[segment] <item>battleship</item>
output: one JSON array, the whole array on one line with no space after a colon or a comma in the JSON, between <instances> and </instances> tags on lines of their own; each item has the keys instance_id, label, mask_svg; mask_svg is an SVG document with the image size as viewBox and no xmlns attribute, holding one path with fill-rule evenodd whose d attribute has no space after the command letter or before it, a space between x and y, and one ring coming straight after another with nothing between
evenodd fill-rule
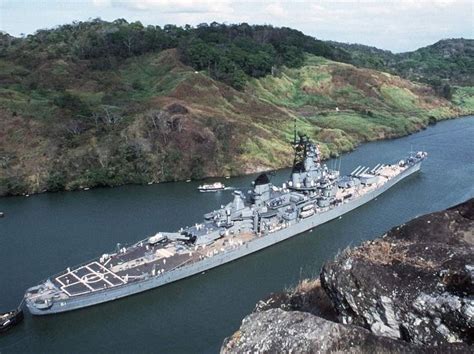
<instances>
[{"instance_id":1,"label":"battleship","mask_svg":"<svg viewBox=\"0 0 474 354\"><path fill-rule=\"evenodd\" d=\"M205 214L202 222L173 232L160 232L126 247L118 246L113 252L103 254L95 259L65 270L28 289L23 298L32 315L45 315L74 310L110 301L148 290L197 274L258 251L334 219L372 200L405 178L418 171L428 153L422 152L410 153L407 157L392 164L378 164L372 168L357 166L349 175L341 176L338 170L329 168L321 160L319 145L313 143L306 135L295 133L292 143L294 150L294 161L289 179L280 186L273 185L268 175L264 173L257 177L248 193L237 190L233 191L233 200L219 209Z\"/></svg>"}]
</instances>

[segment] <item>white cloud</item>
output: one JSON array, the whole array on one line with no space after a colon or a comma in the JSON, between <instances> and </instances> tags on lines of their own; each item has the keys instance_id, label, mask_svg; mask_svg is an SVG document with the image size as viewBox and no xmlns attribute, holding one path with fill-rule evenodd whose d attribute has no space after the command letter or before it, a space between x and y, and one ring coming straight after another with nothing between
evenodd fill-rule
<instances>
[{"instance_id":1,"label":"white cloud","mask_svg":"<svg viewBox=\"0 0 474 354\"><path fill-rule=\"evenodd\" d=\"M231 0L134 0L130 1L124 0L113 0L112 4L117 7L125 7L136 10L159 10L163 12L178 13L195 13L199 12L206 13L228 13L233 11L231 4Z\"/></svg>"},{"instance_id":2,"label":"white cloud","mask_svg":"<svg viewBox=\"0 0 474 354\"><path fill-rule=\"evenodd\" d=\"M231 23L269 24L294 28L320 39L366 44L396 51L412 50L435 42L443 38L453 38L457 37L474 38L473 24L473 0L296 0L129 0L43 0L39 1L23 0L0 0L0 29L17 36L23 33L32 33L41 28L49 28L74 21L82 21L98 17L110 21L123 17L129 21L141 21L144 25L185 24L196 25L203 22L209 23L213 21Z\"/></svg>"},{"instance_id":3,"label":"white cloud","mask_svg":"<svg viewBox=\"0 0 474 354\"><path fill-rule=\"evenodd\" d=\"M435 3L439 6L440 6L444 7L449 6L455 3L455 0L435 0Z\"/></svg>"},{"instance_id":4,"label":"white cloud","mask_svg":"<svg viewBox=\"0 0 474 354\"><path fill-rule=\"evenodd\" d=\"M272 16L279 17L287 17L287 12L283 7L281 3L271 3L265 7L265 12L270 15Z\"/></svg>"},{"instance_id":5,"label":"white cloud","mask_svg":"<svg viewBox=\"0 0 474 354\"><path fill-rule=\"evenodd\" d=\"M92 0L93 5L97 7L107 7L111 5L111 0Z\"/></svg>"}]
</instances>

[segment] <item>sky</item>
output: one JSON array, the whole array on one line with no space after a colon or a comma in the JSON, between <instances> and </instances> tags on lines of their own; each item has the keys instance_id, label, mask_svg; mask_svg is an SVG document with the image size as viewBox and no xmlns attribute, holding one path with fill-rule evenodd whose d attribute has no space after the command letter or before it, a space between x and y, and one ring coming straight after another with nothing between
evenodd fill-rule
<instances>
[{"instance_id":1,"label":"sky","mask_svg":"<svg viewBox=\"0 0 474 354\"><path fill-rule=\"evenodd\" d=\"M34 33L38 29L51 28L63 24L95 18L111 21L122 17L129 21L139 21L145 25L186 24L195 25L205 22L264 24L294 28L319 39L370 45L395 52L411 51L446 38L474 38L474 0L325 0L303 1L186 0L0 0L0 30L15 36Z\"/></svg>"}]
</instances>

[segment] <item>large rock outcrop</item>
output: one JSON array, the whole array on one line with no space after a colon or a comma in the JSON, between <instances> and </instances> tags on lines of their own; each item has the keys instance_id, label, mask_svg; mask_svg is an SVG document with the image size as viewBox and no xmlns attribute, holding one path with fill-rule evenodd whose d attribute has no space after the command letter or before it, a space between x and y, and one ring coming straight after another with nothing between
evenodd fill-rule
<instances>
[{"instance_id":1,"label":"large rock outcrop","mask_svg":"<svg viewBox=\"0 0 474 354\"><path fill-rule=\"evenodd\" d=\"M411 352L422 349L407 343L387 338L381 339L369 331L359 327L339 324L305 312L296 311L288 312L281 309L271 309L266 311L253 313L245 318L240 329L231 338L227 339L222 350L223 353L234 352L257 353L279 353L283 352L304 353L312 352L325 353L343 352L358 353L362 351L379 352Z\"/></svg>"},{"instance_id":2,"label":"large rock outcrop","mask_svg":"<svg viewBox=\"0 0 474 354\"><path fill-rule=\"evenodd\" d=\"M472 344L474 337L474 289L473 285L474 271L474 199L454 208L420 217L404 225L393 229L381 238L366 243L361 246L346 252L334 261L326 263L321 274L322 285L335 306L342 323L353 324L370 329L374 334L426 345L463 342Z\"/></svg>"},{"instance_id":3,"label":"large rock outcrop","mask_svg":"<svg viewBox=\"0 0 474 354\"><path fill-rule=\"evenodd\" d=\"M336 351L351 352L470 352L474 334L474 198L464 203L444 211L425 215L393 229L379 239L367 242L356 248L347 250L323 266L320 280L304 281L294 291L272 295L258 303L254 312L244 319L239 330L224 341L222 352L312 352L327 353Z\"/></svg>"}]
</instances>

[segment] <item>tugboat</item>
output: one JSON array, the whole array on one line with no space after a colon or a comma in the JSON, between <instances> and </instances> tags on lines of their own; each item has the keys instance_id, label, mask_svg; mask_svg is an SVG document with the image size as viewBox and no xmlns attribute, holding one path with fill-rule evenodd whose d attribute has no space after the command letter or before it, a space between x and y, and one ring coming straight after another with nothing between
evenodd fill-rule
<instances>
[{"instance_id":1,"label":"tugboat","mask_svg":"<svg viewBox=\"0 0 474 354\"><path fill-rule=\"evenodd\" d=\"M224 184L220 182L216 182L212 184L204 184L199 186L198 189L201 192L215 192L223 190L226 188Z\"/></svg>"},{"instance_id":2,"label":"tugboat","mask_svg":"<svg viewBox=\"0 0 474 354\"><path fill-rule=\"evenodd\" d=\"M24 316L23 312L20 307L18 309L8 312L1 314L0 315L0 333L5 332L9 329L18 324L23 320Z\"/></svg>"}]
</instances>

